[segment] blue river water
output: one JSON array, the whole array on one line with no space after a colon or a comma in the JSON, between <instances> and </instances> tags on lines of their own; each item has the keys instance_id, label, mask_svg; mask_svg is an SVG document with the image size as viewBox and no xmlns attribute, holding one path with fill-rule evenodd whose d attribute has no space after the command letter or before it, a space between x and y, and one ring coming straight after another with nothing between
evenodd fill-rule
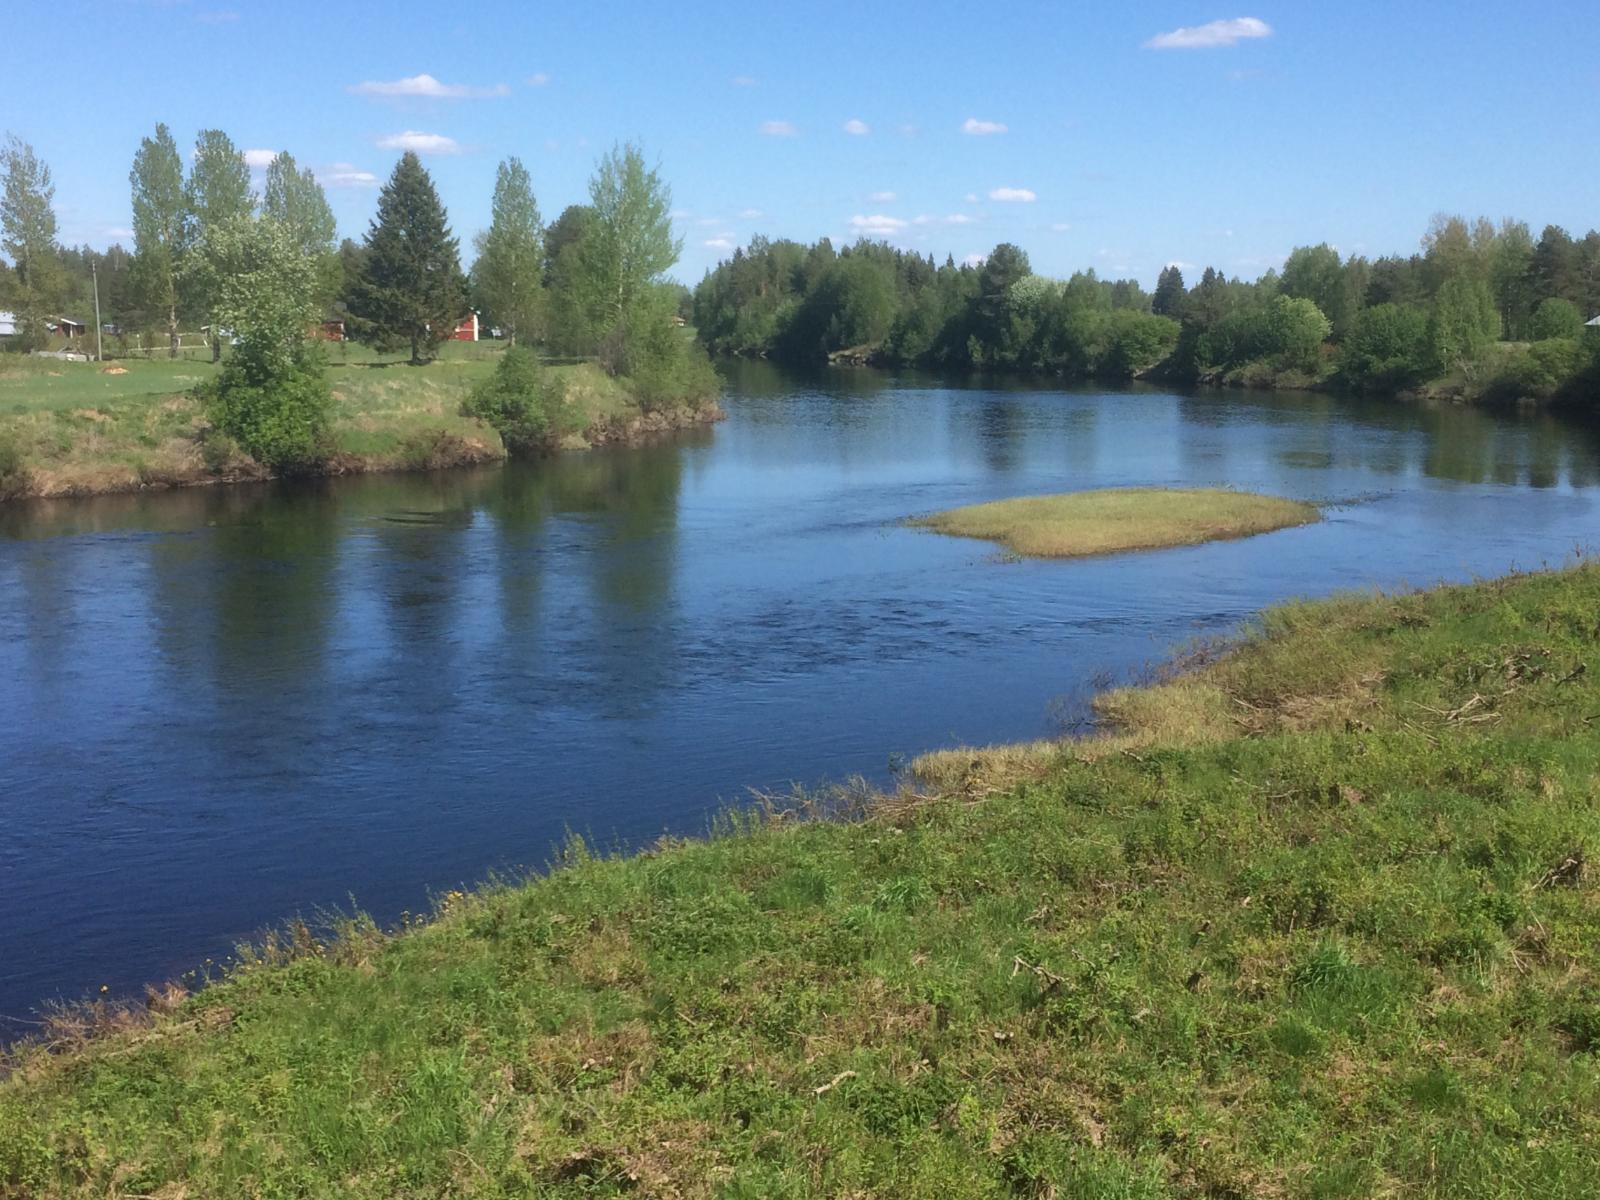
<instances>
[{"instance_id":1,"label":"blue river water","mask_svg":"<svg viewBox=\"0 0 1600 1200\"><path fill-rule=\"evenodd\" d=\"M1041 385L948 382L860 370L798 376L753 363L729 371L726 422L660 444L476 471L302 482L0 506L0 1012L16 1029L46 1002L173 977L289 916L358 905L385 921L490 872L540 867L569 830L612 848L705 831L712 814L757 790L888 773L895 758L942 746L1039 737L1083 717L1095 686L1131 678L1194 636L1233 630L1268 603L1355 587L1419 585L1562 563L1600 534L1600 434L1556 419L1267 393L1063 390ZM1004 496L1119 485L1226 485L1330 503L1325 522L1232 543L1068 562L1005 562L990 546L906 528L905 516Z\"/></svg>"}]
</instances>

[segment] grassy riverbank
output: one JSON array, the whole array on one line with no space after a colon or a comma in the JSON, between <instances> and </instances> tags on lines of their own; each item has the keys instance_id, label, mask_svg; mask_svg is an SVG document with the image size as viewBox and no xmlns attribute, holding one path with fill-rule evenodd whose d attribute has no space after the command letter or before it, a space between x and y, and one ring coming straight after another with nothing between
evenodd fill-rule
<instances>
[{"instance_id":1,"label":"grassy riverbank","mask_svg":"<svg viewBox=\"0 0 1600 1200\"><path fill-rule=\"evenodd\" d=\"M0 1196L1014 1196L1576 1197L1589 1194L1600 1157L1600 905L1593 860L1600 847L1600 565L1395 598L1349 598L1273 610L1243 646L1156 686L1109 695L1105 736L1019 754L953 753L924 764L942 783L892 797L832 797L831 809L858 822L738 821L710 842L664 844L632 859L597 859L575 844L549 879L443 898L431 923L394 937L353 921L334 942L295 928L225 982L147 1015L88 1010L46 1032L51 1045L22 1049L0 1089Z\"/></svg>"},{"instance_id":2,"label":"grassy riverbank","mask_svg":"<svg viewBox=\"0 0 1600 1200\"><path fill-rule=\"evenodd\" d=\"M1316 506L1283 498L1217 489L1121 488L1009 499L952 509L914 521L941 534L997 541L1019 556L1065 558L1169 547L1242 537L1319 520Z\"/></svg>"},{"instance_id":3,"label":"grassy riverbank","mask_svg":"<svg viewBox=\"0 0 1600 1200\"><path fill-rule=\"evenodd\" d=\"M212 436L193 389L219 369L208 361L192 359L84 363L0 357L0 497L84 495L264 478L268 473L230 443ZM329 351L329 376L334 403L328 471L339 473L436 468L494 461L506 456L500 437L481 421L460 415L461 400L493 370L500 347L487 343L445 343L437 360L421 368L377 358L357 345ZM566 443L571 448L630 436L630 427L668 423L661 414L649 419L623 382L588 364L550 367L564 390L571 432Z\"/></svg>"}]
</instances>

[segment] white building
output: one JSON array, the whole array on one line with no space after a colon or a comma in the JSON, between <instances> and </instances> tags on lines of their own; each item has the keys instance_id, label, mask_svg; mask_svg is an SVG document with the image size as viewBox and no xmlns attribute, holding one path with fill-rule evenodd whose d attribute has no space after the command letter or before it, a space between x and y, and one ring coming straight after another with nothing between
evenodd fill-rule
<instances>
[{"instance_id":1,"label":"white building","mask_svg":"<svg viewBox=\"0 0 1600 1200\"><path fill-rule=\"evenodd\" d=\"M7 311L0 311L0 338L13 336L17 333L15 313Z\"/></svg>"}]
</instances>

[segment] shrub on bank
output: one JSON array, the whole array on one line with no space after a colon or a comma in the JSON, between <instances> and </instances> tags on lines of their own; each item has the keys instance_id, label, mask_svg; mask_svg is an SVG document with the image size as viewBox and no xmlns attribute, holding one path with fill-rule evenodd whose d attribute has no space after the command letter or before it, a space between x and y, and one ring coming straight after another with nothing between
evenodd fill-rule
<instances>
[{"instance_id":1,"label":"shrub on bank","mask_svg":"<svg viewBox=\"0 0 1600 1200\"><path fill-rule=\"evenodd\" d=\"M498 433L510 454L519 456L538 453L548 449L558 435L563 406L559 386L548 377L532 351L515 345L507 350L492 375L477 386L461 405L462 414L483 420Z\"/></svg>"},{"instance_id":2,"label":"shrub on bank","mask_svg":"<svg viewBox=\"0 0 1600 1200\"><path fill-rule=\"evenodd\" d=\"M28 475L20 449L12 438L0 438L0 499L7 499L21 494L26 490Z\"/></svg>"},{"instance_id":3,"label":"shrub on bank","mask_svg":"<svg viewBox=\"0 0 1600 1200\"><path fill-rule=\"evenodd\" d=\"M321 355L314 348L302 347L287 359L239 351L230 357L217 377L196 389L212 426L232 439L259 463L280 471L305 470L325 459L332 398Z\"/></svg>"}]
</instances>

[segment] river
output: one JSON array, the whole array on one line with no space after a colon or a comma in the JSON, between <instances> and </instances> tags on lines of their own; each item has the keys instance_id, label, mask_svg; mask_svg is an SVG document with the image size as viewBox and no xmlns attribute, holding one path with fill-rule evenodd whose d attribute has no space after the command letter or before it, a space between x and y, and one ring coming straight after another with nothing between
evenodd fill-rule
<instances>
[{"instance_id":1,"label":"river","mask_svg":"<svg viewBox=\"0 0 1600 1200\"><path fill-rule=\"evenodd\" d=\"M705 830L713 813L761 790L863 774L882 781L898 758L947 745L1038 737L1082 718L1095 686L1133 677L1189 638L1234 629L1267 603L1349 587L1419 585L1563 562L1600 530L1600 436L1560 420L1267 393L1066 390L1040 385L947 382L861 370L797 376L749 363L729 370L728 421L661 444L474 471L353 478L0 506L0 1005L15 1030L48 999L137 992L145 981L173 977L286 917L357 904L387 922L442 890L544 863L569 830L609 850ZM1333 503L1325 522L1238 542L1072 562L1003 562L991 547L903 527L906 515L1012 495L1105 486L1222 484Z\"/></svg>"}]
</instances>

